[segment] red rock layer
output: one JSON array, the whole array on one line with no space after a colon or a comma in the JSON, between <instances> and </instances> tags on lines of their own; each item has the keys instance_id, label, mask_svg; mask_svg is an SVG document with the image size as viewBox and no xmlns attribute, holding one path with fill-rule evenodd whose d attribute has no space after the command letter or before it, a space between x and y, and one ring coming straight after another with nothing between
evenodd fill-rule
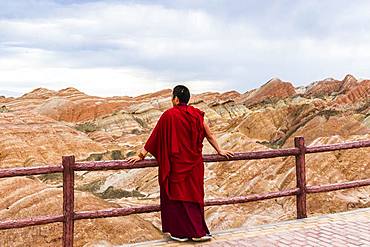
<instances>
[{"instance_id":1,"label":"red rock layer","mask_svg":"<svg viewBox=\"0 0 370 247\"><path fill-rule=\"evenodd\" d=\"M292 96L296 94L295 90L292 84L288 82L284 82L279 79L272 79L269 81L264 85L262 87L251 93L245 98L244 103L245 105L250 106L265 102L277 101L277 100L286 98Z\"/></svg>"}]
</instances>

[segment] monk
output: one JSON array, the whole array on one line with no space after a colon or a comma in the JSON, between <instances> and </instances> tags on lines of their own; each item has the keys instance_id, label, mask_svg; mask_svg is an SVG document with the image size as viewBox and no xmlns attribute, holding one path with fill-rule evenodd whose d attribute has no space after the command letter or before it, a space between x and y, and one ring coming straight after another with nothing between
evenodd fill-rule
<instances>
[{"instance_id":1,"label":"monk","mask_svg":"<svg viewBox=\"0 0 370 247\"><path fill-rule=\"evenodd\" d=\"M202 155L203 140L205 136L217 153L227 158L233 156L232 152L220 148L208 125L204 121L204 112L188 104L190 97L190 93L188 88L182 85L178 85L173 89L172 100L173 107L165 111L161 116L142 150L135 156L128 159L128 162L133 163L144 159L148 152L152 154L156 159L159 165L159 172L158 179L160 187L160 199L161 211L162 231L170 233L171 238L178 241L185 241L189 240L198 241L203 241L210 240L211 236L205 221L204 214L204 165Z\"/></svg>"}]
</instances>

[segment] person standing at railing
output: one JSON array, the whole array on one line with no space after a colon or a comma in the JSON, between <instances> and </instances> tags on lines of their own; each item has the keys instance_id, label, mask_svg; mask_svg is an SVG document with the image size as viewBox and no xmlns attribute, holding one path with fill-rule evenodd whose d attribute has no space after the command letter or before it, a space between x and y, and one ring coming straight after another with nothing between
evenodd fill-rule
<instances>
[{"instance_id":1,"label":"person standing at railing","mask_svg":"<svg viewBox=\"0 0 370 247\"><path fill-rule=\"evenodd\" d=\"M217 153L228 158L233 156L233 152L221 149L218 144L208 125L204 121L204 112L188 104L190 97L190 92L188 88L182 85L178 85L173 89L172 98L173 107L165 111L161 116L144 147L138 155L128 159L128 162L133 163L144 159L148 152L152 154L156 159L159 165L159 177L162 231L170 233L172 239L179 241L186 241L190 239L194 241L201 241L210 240L211 236L204 218L204 165L202 155L203 140L205 136Z\"/></svg>"}]
</instances>

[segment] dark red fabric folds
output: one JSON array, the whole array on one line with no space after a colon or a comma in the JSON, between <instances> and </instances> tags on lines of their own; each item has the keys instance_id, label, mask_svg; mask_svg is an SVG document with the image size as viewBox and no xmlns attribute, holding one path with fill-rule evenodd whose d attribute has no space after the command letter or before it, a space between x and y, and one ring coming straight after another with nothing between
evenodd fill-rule
<instances>
[{"instance_id":1,"label":"dark red fabric folds","mask_svg":"<svg viewBox=\"0 0 370 247\"><path fill-rule=\"evenodd\" d=\"M199 203L178 201L168 199L166 193L162 192L160 197L161 203L161 211L162 231L170 233L173 236L183 238L201 237L206 235L210 233L204 219L204 208Z\"/></svg>"}]
</instances>

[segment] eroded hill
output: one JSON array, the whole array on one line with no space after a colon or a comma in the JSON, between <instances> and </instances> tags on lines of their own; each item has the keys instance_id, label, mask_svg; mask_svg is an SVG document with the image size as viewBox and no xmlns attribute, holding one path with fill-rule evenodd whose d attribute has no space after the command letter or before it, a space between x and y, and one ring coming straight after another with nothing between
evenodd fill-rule
<instances>
[{"instance_id":1,"label":"eroded hill","mask_svg":"<svg viewBox=\"0 0 370 247\"><path fill-rule=\"evenodd\" d=\"M103 98L86 95L73 87L58 91L37 89L18 98L0 98L0 168L41 165L61 163L61 155L75 154L78 160L98 160L125 159L134 154L142 147L160 115L171 106L171 89L135 97L119 97ZM294 88L293 83L272 79L259 88L243 93L234 91L223 93L208 92L192 96L190 104L205 111L207 121L223 148L239 152L274 149L282 147L292 147L294 136L304 136L307 146L370 139L370 80L358 80L349 74L343 80L327 79L313 83L305 88ZM223 162L206 164L205 179L206 198L228 197L280 190L295 187L295 172L294 159L290 157L262 160ZM125 171L78 172L76 178L77 209L90 209L158 203L159 192L156 167ZM26 178L0 179L1 189L0 212L1 218L16 218L57 213L61 208L61 175L45 175ZM159 214L149 214L84 222L77 225L77 247L104 239L115 244L161 238ZM368 148L307 155L307 182L312 185L370 178L370 153ZM206 208L206 219L212 230L272 222L295 217L295 198L280 198L256 203ZM311 195L307 198L309 214L319 214L370 206L370 187ZM60 240L59 225L42 226L43 230L53 232L52 237L38 236L36 228L0 232L2 239L9 241L18 233L25 237L18 242L33 240L41 246L47 246ZM214 153L209 144L205 142L204 153ZM127 224L127 228L112 230L115 226Z\"/></svg>"}]
</instances>

